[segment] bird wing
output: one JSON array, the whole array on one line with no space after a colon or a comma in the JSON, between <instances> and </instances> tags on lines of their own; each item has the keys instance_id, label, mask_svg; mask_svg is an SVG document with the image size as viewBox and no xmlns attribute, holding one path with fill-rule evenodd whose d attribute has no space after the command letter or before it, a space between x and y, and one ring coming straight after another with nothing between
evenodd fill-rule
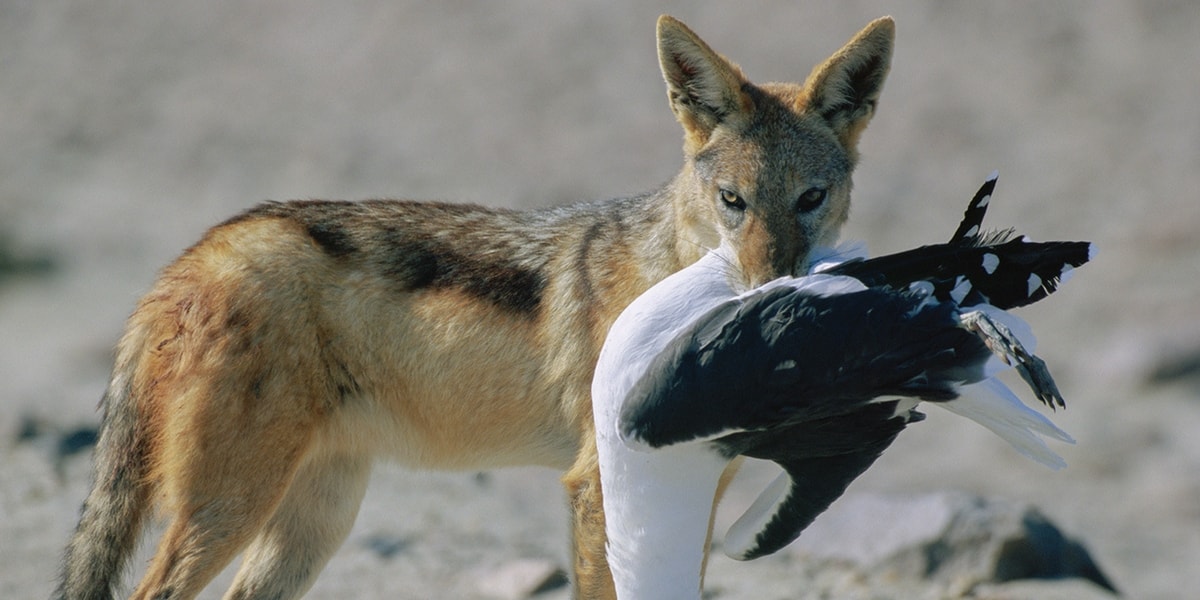
<instances>
[{"instance_id":1,"label":"bird wing","mask_svg":"<svg viewBox=\"0 0 1200 600\"><path fill-rule=\"evenodd\" d=\"M928 282L935 297L966 306L986 303L1005 310L1027 305L1042 299L1057 290L1059 283L1069 277L1073 269L1087 263L1094 255L1094 246L1088 242L1055 241L1051 242L1030 242L1023 238L975 246L964 246L957 244L937 244L870 259L848 261L824 270L825 274L851 276L871 287L882 286L905 289L916 282Z\"/></svg>"},{"instance_id":2,"label":"bird wing","mask_svg":"<svg viewBox=\"0 0 1200 600\"><path fill-rule=\"evenodd\" d=\"M982 379L990 352L979 338L959 326L957 309L950 303L932 301L919 294L882 287L832 295L819 295L807 290L782 286L726 302L698 318L659 353L625 399L618 426L624 440L653 447L714 438L740 431L753 431L847 414L882 396L900 396L942 401L956 397L956 385Z\"/></svg>"},{"instance_id":3,"label":"bird wing","mask_svg":"<svg viewBox=\"0 0 1200 600\"><path fill-rule=\"evenodd\" d=\"M948 243L928 245L902 252L870 259L858 258L821 269L824 273L854 277L868 286L886 286L905 288L918 281L932 286L934 295L941 300L950 300L964 307L987 303L1005 310L1033 303L1054 292L1059 284L1070 276L1072 270L1091 260L1096 250L1089 242L1060 241L1037 243L1013 235L1013 231L983 232L982 223L996 186L999 173L993 172L971 199L960 223Z\"/></svg>"},{"instance_id":4,"label":"bird wing","mask_svg":"<svg viewBox=\"0 0 1200 600\"><path fill-rule=\"evenodd\" d=\"M905 427L907 420L890 416L895 409L894 403L872 405L863 411L829 420L816 429L808 428L777 438L784 445L760 449L773 455L771 460L781 466L785 472L764 490L746 512L731 525L724 538L723 550L726 555L737 560L749 560L773 553L789 544L840 496L854 480L869 468ZM814 452L808 436L814 434L835 443L840 451Z\"/></svg>"}]
</instances>

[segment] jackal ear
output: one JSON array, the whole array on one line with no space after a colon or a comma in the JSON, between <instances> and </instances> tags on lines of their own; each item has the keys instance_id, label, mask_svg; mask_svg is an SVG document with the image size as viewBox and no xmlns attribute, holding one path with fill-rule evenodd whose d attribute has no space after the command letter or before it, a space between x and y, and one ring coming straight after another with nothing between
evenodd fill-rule
<instances>
[{"instance_id":1,"label":"jackal ear","mask_svg":"<svg viewBox=\"0 0 1200 600\"><path fill-rule=\"evenodd\" d=\"M870 23L836 53L812 71L806 82L807 110L816 112L828 122L848 149L856 148L859 136L873 115L889 69L894 45L895 25L891 17L883 17Z\"/></svg>"},{"instance_id":2,"label":"jackal ear","mask_svg":"<svg viewBox=\"0 0 1200 600\"><path fill-rule=\"evenodd\" d=\"M749 114L754 106L750 98L742 88L748 82L738 67L715 52L683 23L668 15L661 15L657 23L657 36L660 65L666 84L671 107L685 131L687 144L693 149L697 149L705 143L718 125Z\"/></svg>"}]
</instances>

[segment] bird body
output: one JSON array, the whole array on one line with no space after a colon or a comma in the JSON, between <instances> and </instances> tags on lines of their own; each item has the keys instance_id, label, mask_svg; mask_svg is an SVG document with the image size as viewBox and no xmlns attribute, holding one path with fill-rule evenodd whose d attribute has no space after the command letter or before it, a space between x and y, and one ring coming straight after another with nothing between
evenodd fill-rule
<instances>
[{"instance_id":1,"label":"bird body","mask_svg":"<svg viewBox=\"0 0 1200 600\"><path fill-rule=\"evenodd\" d=\"M1028 303L1053 292L1057 277L1091 258L1091 245L1046 247L977 233L994 175L975 197L951 243L870 260L843 248L814 251L808 275L780 279L751 290L737 290L728 249L719 248L642 294L616 320L601 352L593 383L594 412L608 539L608 556L619 598L699 598L714 496L724 469L739 455L775 461L783 471L729 530L722 548L733 558L749 559L774 552L789 543L886 449L905 426L923 417L914 407L927 400L988 427L1030 458L1057 469L1065 463L1041 439L1073 440L993 377L1008 362L1016 365L1041 400L1052 407L1062 399L1042 363L1031 352L1034 342L1027 325L1005 311L985 303L995 297L1003 309ZM1038 287L1011 283L1034 272L1045 273Z\"/></svg>"}]
</instances>

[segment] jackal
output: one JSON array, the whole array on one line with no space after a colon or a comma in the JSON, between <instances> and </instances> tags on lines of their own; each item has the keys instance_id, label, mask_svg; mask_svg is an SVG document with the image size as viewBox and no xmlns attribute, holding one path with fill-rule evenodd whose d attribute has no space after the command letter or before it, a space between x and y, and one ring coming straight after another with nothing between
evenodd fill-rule
<instances>
[{"instance_id":1,"label":"jackal","mask_svg":"<svg viewBox=\"0 0 1200 600\"><path fill-rule=\"evenodd\" d=\"M887 17L871 23L799 84L754 84L683 24L665 15L657 21L658 50L671 108L684 129L684 167L663 188L639 196L531 212L417 201L305 201L263 204L217 225L164 270L129 319L102 404L103 424L95 458L95 481L66 554L57 598L110 598L146 520L157 510L169 523L134 599L192 598L241 550L246 554L227 598L292 598L303 594L348 533L365 490L372 461L383 457L421 468L473 469L538 464L562 470L573 518L574 586L579 598L612 597L589 394L593 372L606 332L622 309L650 286L722 244L733 250L736 275L747 288L798 270L813 246L833 243L847 217L857 142L873 113L890 64L895 26Z\"/></svg>"}]
</instances>

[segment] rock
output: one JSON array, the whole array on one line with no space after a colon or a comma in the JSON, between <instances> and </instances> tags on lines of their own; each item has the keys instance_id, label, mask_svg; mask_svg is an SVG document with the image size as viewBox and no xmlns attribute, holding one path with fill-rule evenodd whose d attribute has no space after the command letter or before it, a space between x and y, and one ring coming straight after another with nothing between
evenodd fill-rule
<instances>
[{"instance_id":1,"label":"rock","mask_svg":"<svg viewBox=\"0 0 1200 600\"><path fill-rule=\"evenodd\" d=\"M478 589L488 596L508 600L521 600L564 587L570 582L564 570L551 561L542 559L519 559L501 565L480 575L478 579Z\"/></svg>"},{"instance_id":2,"label":"rock","mask_svg":"<svg viewBox=\"0 0 1200 600\"><path fill-rule=\"evenodd\" d=\"M1114 596L1111 591L1102 588L1087 580L1075 578L1076 579L1046 580L1026 580L1014 581L1001 584L987 584L981 585L972 590L972 597L976 600L1112 600Z\"/></svg>"},{"instance_id":3,"label":"rock","mask_svg":"<svg viewBox=\"0 0 1200 600\"><path fill-rule=\"evenodd\" d=\"M1165 356L1159 357L1151 367L1145 378L1146 383L1150 385L1168 385L1180 382L1200 383L1200 347L1191 349L1176 351Z\"/></svg>"},{"instance_id":4,"label":"rock","mask_svg":"<svg viewBox=\"0 0 1200 600\"><path fill-rule=\"evenodd\" d=\"M41 436L47 428L46 424L40 420L28 414L23 414L19 419L14 436L14 440L19 443L24 443L32 441Z\"/></svg>"},{"instance_id":5,"label":"rock","mask_svg":"<svg viewBox=\"0 0 1200 600\"><path fill-rule=\"evenodd\" d=\"M1117 590L1080 543L1067 537L1041 513L1030 505L960 493L938 493L918 496L850 495L841 499L804 532L793 546L793 551L808 559L848 562L875 576L936 580L964 593L980 584L1029 579L1083 578L1112 593Z\"/></svg>"},{"instance_id":6,"label":"rock","mask_svg":"<svg viewBox=\"0 0 1200 600\"><path fill-rule=\"evenodd\" d=\"M390 559L403 552L411 546L412 542L409 538L402 537L395 535L383 533L377 533L372 535L362 542L363 546L367 548L380 558L386 560Z\"/></svg>"},{"instance_id":7,"label":"rock","mask_svg":"<svg viewBox=\"0 0 1200 600\"><path fill-rule=\"evenodd\" d=\"M67 462L75 456L87 453L95 446L99 435L98 425L82 425L69 428L65 428L54 423L29 414L25 414L20 417L13 438L19 444L28 444L41 449L46 453L49 462L60 479L65 478Z\"/></svg>"},{"instance_id":8,"label":"rock","mask_svg":"<svg viewBox=\"0 0 1200 600\"><path fill-rule=\"evenodd\" d=\"M99 435L98 426L80 426L63 432L59 438L55 448L56 459L61 460L91 449L97 442Z\"/></svg>"},{"instance_id":9,"label":"rock","mask_svg":"<svg viewBox=\"0 0 1200 600\"><path fill-rule=\"evenodd\" d=\"M58 266L58 261L50 253L42 251L33 251L17 248L9 232L0 230L0 285L7 283L8 279L20 276L37 277L44 277L54 272Z\"/></svg>"}]
</instances>

